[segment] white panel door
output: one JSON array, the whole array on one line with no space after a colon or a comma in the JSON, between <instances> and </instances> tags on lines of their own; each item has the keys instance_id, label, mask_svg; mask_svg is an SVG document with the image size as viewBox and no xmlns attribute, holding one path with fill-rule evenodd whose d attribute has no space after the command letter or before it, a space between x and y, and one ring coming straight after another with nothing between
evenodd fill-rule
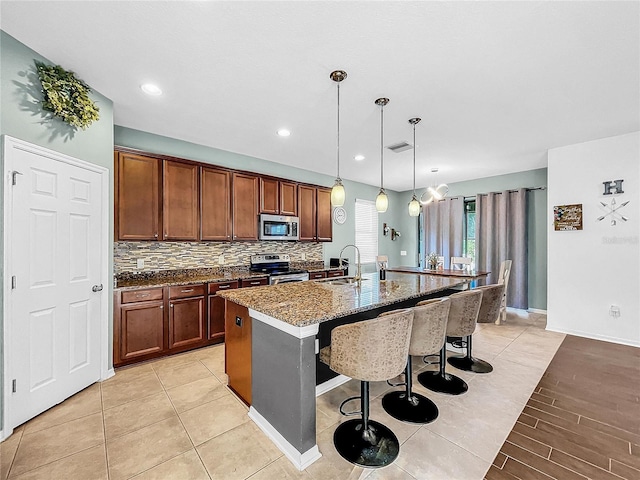
<instances>
[{"instance_id":1,"label":"white panel door","mask_svg":"<svg viewBox=\"0 0 640 480\"><path fill-rule=\"evenodd\" d=\"M93 290L94 285L99 286L102 277L101 266L101 235L103 194L101 174L29 149L12 149L11 165L20 173L11 189L10 235L10 274L16 282L10 292L10 358L12 387L15 378L15 392L11 396L11 425L17 426L100 379L101 302L103 294Z\"/></svg>"}]
</instances>

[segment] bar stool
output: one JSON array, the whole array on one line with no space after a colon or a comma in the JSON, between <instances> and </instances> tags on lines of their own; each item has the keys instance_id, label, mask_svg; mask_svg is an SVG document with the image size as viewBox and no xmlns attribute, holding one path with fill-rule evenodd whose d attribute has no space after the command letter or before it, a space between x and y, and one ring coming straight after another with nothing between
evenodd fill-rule
<instances>
[{"instance_id":1,"label":"bar stool","mask_svg":"<svg viewBox=\"0 0 640 480\"><path fill-rule=\"evenodd\" d=\"M361 396L351 397L341 403L340 412L344 415L361 414L361 418L347 421L339 425L334 433L334 445L339 454L349 462L365 467L373 468L386 466L397 458L400 446L396 435L386 426L369 418L369 382L386 380L396 377L403 371L408 353L414 312L408 308L391 312L381 317L336 327L331 331L331 345L320 350L320 360L336 372L361 381ZM360 398L362 409L358 412L343 412L343 406L348 402Z\"/></svg>"},{"instance_id":2,"label":"bar stool","mask_svg":"<svg viewBox=\"0 0 640 480\"><path fill-rule=\"evenodd\" d=\"M447 320L451 301L447 298L422 301L413 308L414 317L408 357L405 372L405 383L391 386L406 386L405 391L393 391L386 394L382 400L382 406L388 414L399 420L411 423L424 424L434 421L438 416L438 409L434 402L422 395L412 391L412 365L411 356L425 356L439 353L445 341Z\"/></svg>"},{"instance_id":3,"label":"bar stool","mask_svg":"<svg viewBox=\"0 0 640 480\"><path fill-rule=\"evenodd\" d=\"M505 285L503 284L493 284L486 286L478 287L473 291L482 291L482 298L477 319L477 323L494 323L499 316ZM470 371L476 373L490 373L494 368L487 362L472 356L472 332L466 337L466 355L450 357L447 362L456 368L465 371Z\"/></svg>"},{"instance_id":4,"label":"bar stool","mask_svg":"<svg viewBox=\"0 0 640 480\"><path fill-rule=\"evenodd\" d=\"M464 337L471 334L475 329L477 318L482 297L482 291L475 289L450 295L451 304L447 324L446 336ZM468 389L467 383L459 377L445 372L446 364L446 343L440 351L439 371L435 372L431 371L418 374L418 381L425 387L433 391L453 395L459 395L465 393Z\"/></svg>"}]
</instances>

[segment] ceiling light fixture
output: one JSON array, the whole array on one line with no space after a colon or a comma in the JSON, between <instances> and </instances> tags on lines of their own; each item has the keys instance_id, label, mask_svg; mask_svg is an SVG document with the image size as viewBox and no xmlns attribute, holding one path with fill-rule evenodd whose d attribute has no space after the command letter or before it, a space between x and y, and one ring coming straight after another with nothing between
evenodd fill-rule
<instances>
[{"instance_id":1,"label":"ceiling light fixture","mask_svg":"<svg viewBox=\"0 0 640 480\"><path fill-rule=\"evenodd\" d=\"M162 91L157 85L149 83L145 83L140 86L141 90L145 93L152 96L157 96L162 95Z\"/></svg>"},{"instance_id":2,"label":"ceiling light fixture","mask_svg":"<svg viewBox=\"0 0 640 480\"><path fill-rule=\"evenodd\" d=\"M427 188L427 190L421 195L420 199L420 203L425 204L423 205L429 204L435 200L437 201L444 198L448 192L449 188L447 184L443 183L438 185L436 180L437 178L438 168L432 168L431 171L434 175L434 182L433 186Z\"/></svg>"},{"instance_id":3,"label":"ceiling light fixture","mask_svg":"<svg viewBox=\"0 0 640 480\"><path fill-rule=\"evenodd\" d=\"M359 161L361 161L365 159L365 156L360 154L354 156L354 160Z\"/></svg>"},{"instance_id":4,"label":"ceiling light fixture","mask_svg":"<svg viewBox=\"0 0 640 480\"><path fill-rule=\"evenodd\" d=\"M346 195L344 186L340 177L340 82L347 78L347 72L340 70L331 72L330 77L337 85L337 174L336 179L331 191L331 204L335 207L344 206Z\"/></svg>"},{"instance_id":5,"label":"ceiling light fixture","mask_svg":"<svg viewBox=\"0 0 640 480\"><path fill-rule=\"evenodd\" d=\"M381 139L380 147L381 167L381 171L380 190L376 199L376 208L377 212L382 213L386 212L388 207L388 198L383 185L383 177L384 165L383 161L384 149L384 138L383 131L384 121L383 114L384 106L388 104L389 100L388 98L378 98L375 103L380 106L381 118Z\"/></svg>"},{"instance_id":6,"label":"ceiling light fixture","mask_svg":"<svg viewBox=\"0 0 640 480\"><path fill-rule=\"evenodd\" d=\"M411 119L408 121L413 127L413 193L412 198L408 205L408 209L410 217L415 217L419 216L421 206L416 196L415 186L416 170L416 137L415 130L416 124L422 120L416 117Z\"/></svg>"},{"instance_id":7,"label":"ceiling light fixture","mask_svg":"<svg viewBox=\"0 0 640 480\"><path fill-rule=\"evenodd\" d=\"M278 135L282 137L287 137L291 135L291 134L290 130L286 129L279 129L277 132Z\"/></svg>"}]
</instances>

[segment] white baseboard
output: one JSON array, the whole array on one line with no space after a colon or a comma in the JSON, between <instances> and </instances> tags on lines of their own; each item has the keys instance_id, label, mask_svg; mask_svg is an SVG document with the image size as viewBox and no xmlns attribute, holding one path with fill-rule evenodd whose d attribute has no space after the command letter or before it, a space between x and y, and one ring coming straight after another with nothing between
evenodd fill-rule
<instances>
[{"instance_id":1,"label":"white baseboard","mask_svg":"<svg viewBox=\"0 0 640 480\"><path fill-rule=\"evenodd\" d=\"M248 415L254 422L270 439L283 453L298 470L302 471L322 456L318 448L317 444L302 454L282 436L254 407L250 407Z\"/></svg>"},{"instance_id":2,"label":"white baseboard","mask_svg":"<svg viewBox=\"0 0 640 480\"><path fill-rule=\"evenodd\" d=\"M640 341L630 341L625 339L621 339L616 337L611 337L603 335L596 335L585 332L569 329L551 328L547 326L546 330L561 333L602 341L635 347L640 347Z\"/></svg>"},{"instance_id":3,"label":"white baseboard","mask_svg":"<svg viewBox=\"0 0 640 480\"><path fill-rule=\"evenodd\" d=\"M547 310L532 308L528 308L527 311L531 313L546 314L547 314Z\"/></svg>"},{"instance_id":4,"label":"white baseboard","mask_svg":"<svg viewBox=\"0 0 640 480\"><path fill-rule=\"evenodd\" d=\"M316 386L316 397L317 397L351 380L351 378L344 375L339 375L321 384Z\"/></svg>"},{"instance_id":5,"label":"white baseboard","mask_svg":"<svg viewBox=\"0 0 640 480\"><path fill-rule=\"evenodd\" d=\"M106 380L114 376L115 375L115 371L114 368L110 368L112 369L108 369L104 377L99 380L101 382Z\"/></svg>"}]
</instances>

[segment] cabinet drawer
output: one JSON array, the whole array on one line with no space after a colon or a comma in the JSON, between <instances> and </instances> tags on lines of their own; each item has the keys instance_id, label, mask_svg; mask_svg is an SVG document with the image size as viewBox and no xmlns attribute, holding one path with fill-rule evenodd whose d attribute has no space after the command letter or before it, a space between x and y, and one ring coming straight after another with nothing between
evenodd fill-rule
<instances>
[{"instance_id":1,"label":"cabinet drawer","mask_svg":"<svg viewBox=\"0 0 640 480\"><path fill-rule=\"evenodd\" d=\"M310 272L309 275L310 280L321 279L326 278L327 276L327 272L323 271L319 271L321 272Z\"/></svg>"},{"instance_id":2,"label":"cabinet drawer","mask_svg":"<svg viewBox=\"0 0 640 480\"><path fill-rule=\"evenodd\" d=\"M159 287L155 288L139 290L123 291L122 293L121 302L124 304L128 303L148 301L157 300L163 300L163 288Z\"/></svg>"},{"instance_id":3,"label":"cabinet drawer","mask_svg":"<svg viewBox=\"0 0 640 480\"><path fill-rule=\"evenodd\" d=\"M327 272L327 276L330 277L339 277L344 276L344 270L332 270Z\"/></svg>"},{"instance_id":4,"label":"cabinet drawer","mask_svg":"<svg viewBox=\"0 0 640 480\"><path fill-rule=\"evenodd\" d=\"M241 285L240 283L241 288L251 287L264 285L268 285L268 277L262 277L260 278L241 279Z\"/></svg>"},{"instance_id":5,"label":"cabinet drawer","mask_svg":"<svg viewBox=\"0 0 640 480\"><path fill-rule=\"evenodd\" d=\"M238 288L238 283L237 279L236 281L223 282L211 283L208 284L208 292L210 295L215 293L220 290L224 291L225 290L233 289Z\"/></svg>"},{"instance_id":6,"label":"cabinet drawer","mask_svg":"<svg viewBox=\"0 0 640 480\"><path fill-rule=\"evenodd\" d=\"M205 295L205 284L198 284L194 285L174 286L169 288L169 298L171 299L191 297L201 296Z\"/></svg>"}]
</instances>

